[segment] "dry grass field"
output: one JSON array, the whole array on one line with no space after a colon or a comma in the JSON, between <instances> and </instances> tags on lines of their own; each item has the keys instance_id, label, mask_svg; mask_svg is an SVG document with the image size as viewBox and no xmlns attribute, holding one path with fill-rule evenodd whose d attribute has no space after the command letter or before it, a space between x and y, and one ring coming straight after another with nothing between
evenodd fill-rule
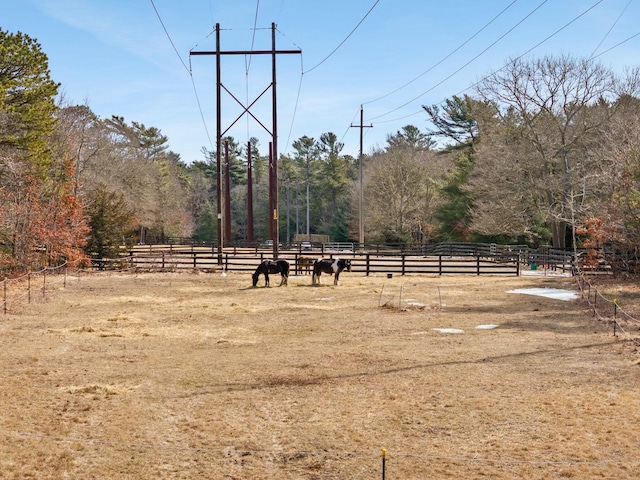
<instances>
[{"instance_id":1,"label":"dry grass field","mask_svg":"<svg viewBox=\"0 0 640 480\"><path fill-rule=\"evenodd\" d=\"M639 477L640 419L640 357L635 348L593 317L581 302L510 293L510 289L533 287L575 288L569 277L377 276L344 272L337 288L326 275L321 286L312 287L310 276L290 278L288 286L278 287L279 278L272 279L271 288L252 288L250 274L188 273L103 274L84 276L49 294L46 301L13 308L0 318L0 479L382 479L381 448L386 449L385 479L630 479ZM445 333L437 328L463 330L459 333Z\"/></svg>"}]
</instances>

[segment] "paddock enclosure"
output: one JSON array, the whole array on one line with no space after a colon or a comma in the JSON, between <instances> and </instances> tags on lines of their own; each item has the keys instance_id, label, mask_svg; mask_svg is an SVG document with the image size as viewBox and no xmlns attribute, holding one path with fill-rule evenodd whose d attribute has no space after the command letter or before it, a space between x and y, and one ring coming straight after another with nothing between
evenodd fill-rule
<instances>
[{"instance_id":1,"label":"paddock enclosure","mask_svg":"<svg viewBox=\"0 0 640 480\"><path fill-rule=\"evenodd\" d=\"M329 258L337 257L351 260L353 271L368 275L377 273L406 274L492 274L519 275L523 264L539 263L552 269L567 272L571 271L570 256L565 251L554 255L549 252L530 254L524 246L508 246L489 244L440 244L417 251L408 252L395 248L378 246L369 251L353 251L353 244L344 245L332 243L310 251L284 247L277 258L288 260L294 273L307 273L314 260L320 257ZM273 258L273 248L253 247L229 247L220 252L213 246L183 245L168 244L164 245L139 245L129 250L123 250L120 259L94 259L94 265L101 269L115 269L132 268L140 270L158 271L203 270L247 271L255 269L263 260Z\"/></svg>"},{"instance_id":2,"label":"paddock enclosure","mask_svg":"<svg viewBox=\"0 0 640 480\"><path fill-rule=\"evenodd\" d=\"M311 286L310 275L291 275L288 287L251 288L251 272L94 273L67 279L65 287L48 288L46 299L12 306L0 319L0 479L108 478L113 479L379 479L472 479L638 478L640 356L633 345L613 335L608 325L590 315L584 303L509 292L529 288L576 289L572 277L547 275L395 275L342 272L340 285ZM381 451L386 448L384 473Z\"/></svg>"}]
</instances>

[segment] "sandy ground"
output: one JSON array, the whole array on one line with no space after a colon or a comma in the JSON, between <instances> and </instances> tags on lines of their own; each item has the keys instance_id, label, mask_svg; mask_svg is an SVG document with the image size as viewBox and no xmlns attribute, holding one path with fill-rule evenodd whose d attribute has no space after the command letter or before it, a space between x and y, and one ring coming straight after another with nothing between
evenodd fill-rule
<instances>
[{"instance_id":1,"label":"sandy ground","mask_svg":"<svg viewBox=\"0 0 640 480\"><path fill-rule=\"evenodd\" d=\"M517 277L433 276L365 276L344 272L338 287L323 275L323 286L313 287L309 276L292 277L286 288L274 277L269 288L252 288L250 274L111 274L82 276L49 293L46 301L14 308L0 319L0 479L382 479L384 462L385 479L526 479L585 478L630 479L638 477L640 356L631 343L614 336L610 326L592 317L582 302L506 292L518 288L575 288L570 278L535 275Z\"/></svg>"}]
</instances>

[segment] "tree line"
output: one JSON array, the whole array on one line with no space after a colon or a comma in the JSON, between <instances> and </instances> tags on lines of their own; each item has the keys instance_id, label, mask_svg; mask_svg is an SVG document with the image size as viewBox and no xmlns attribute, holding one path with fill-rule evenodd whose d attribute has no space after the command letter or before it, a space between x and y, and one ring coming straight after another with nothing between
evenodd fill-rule
<instances>
[{"instance_id":1,"label":"tree line","mask_svg":"<svg viewBox=\"0 0 640 480\"><path fill-rule=\"evenodd\" d=\"M638 206L640 199L640 73L636 67L619 76L592 60L564 56L510 60L503 68L479 81L468 94L452 97L439 105L423 106L426 130L410 124L387 136L386 142L363 156L363 177L360 183L359 159L343 154L343 145L331 131L316 138L303 136L292 143L292 151L279 157L279 239L289 242L298 234L325 234L335 241L358 241L360 198L362 194L365 243L417 245L440 241L476 241L576 247L613 242L622 245L637 245L640 237ZM157 128L116 116L104 119L94 114L88 105L73 105L59 93L60 85L50 78L47 57L36 40L21 32L15 34L0 30L0 271L33 269L55 261L85 262L92 257L114 257L123 245L181 237L213 243L217 238L217 152L202 148L202 158L186 162L168 148L169 139ZM227 136L228 152L232 235L225 243L240 244L269 238L269 159L257 137L243 145ZM248 158L251 158L253 204L248 206ZM248 211L253 211L253 230L249 232Z\"/></svg>"}]
</instances>

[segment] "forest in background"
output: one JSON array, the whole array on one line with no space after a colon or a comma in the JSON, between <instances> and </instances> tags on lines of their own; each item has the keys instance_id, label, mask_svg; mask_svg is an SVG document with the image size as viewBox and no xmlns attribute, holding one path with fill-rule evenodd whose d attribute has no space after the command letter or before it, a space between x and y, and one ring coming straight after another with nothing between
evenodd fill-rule
<instances>
[{"instance_id":1,"label":"forest in background","mask_svg":"<svg viewBox=\"0 0 640 480\"><path fill-rule=\"evenodd\" d=\"M440 105L424 106L426 131L410 124L387 136L387 143L363 156L364 233L366 243L418 245L441 241L484 241L575 248L612 244L634 249L640 238L640 68L629 69L622 77L592 60L560 56L509 60L502 69L480 81L468 95L452 97ZM180 237L211 243L217 241L216 152L202 148L202 159L187 163L168 148L169 140L158 128L120 117L98 118L88 105L78 105L66 99L50 74L46 55L37 41L25 34L0 31L0 272L22 271L64 261L82 263L93 257L114 257L122 245ZM292 143L292 152L279 157L279 241L288 242L300 233L326 234L334 241L357 241L359 230L359 160L342 153L343 146L334 133L326 132L316 138L304 136ZM244 245L249 237L247 217L247 158L251 149L253 184L253 237L257 243L269 237L268 156L256 137L245 145L228 136L232 237L224 243Z\"/></svg>"}]
</instances>

